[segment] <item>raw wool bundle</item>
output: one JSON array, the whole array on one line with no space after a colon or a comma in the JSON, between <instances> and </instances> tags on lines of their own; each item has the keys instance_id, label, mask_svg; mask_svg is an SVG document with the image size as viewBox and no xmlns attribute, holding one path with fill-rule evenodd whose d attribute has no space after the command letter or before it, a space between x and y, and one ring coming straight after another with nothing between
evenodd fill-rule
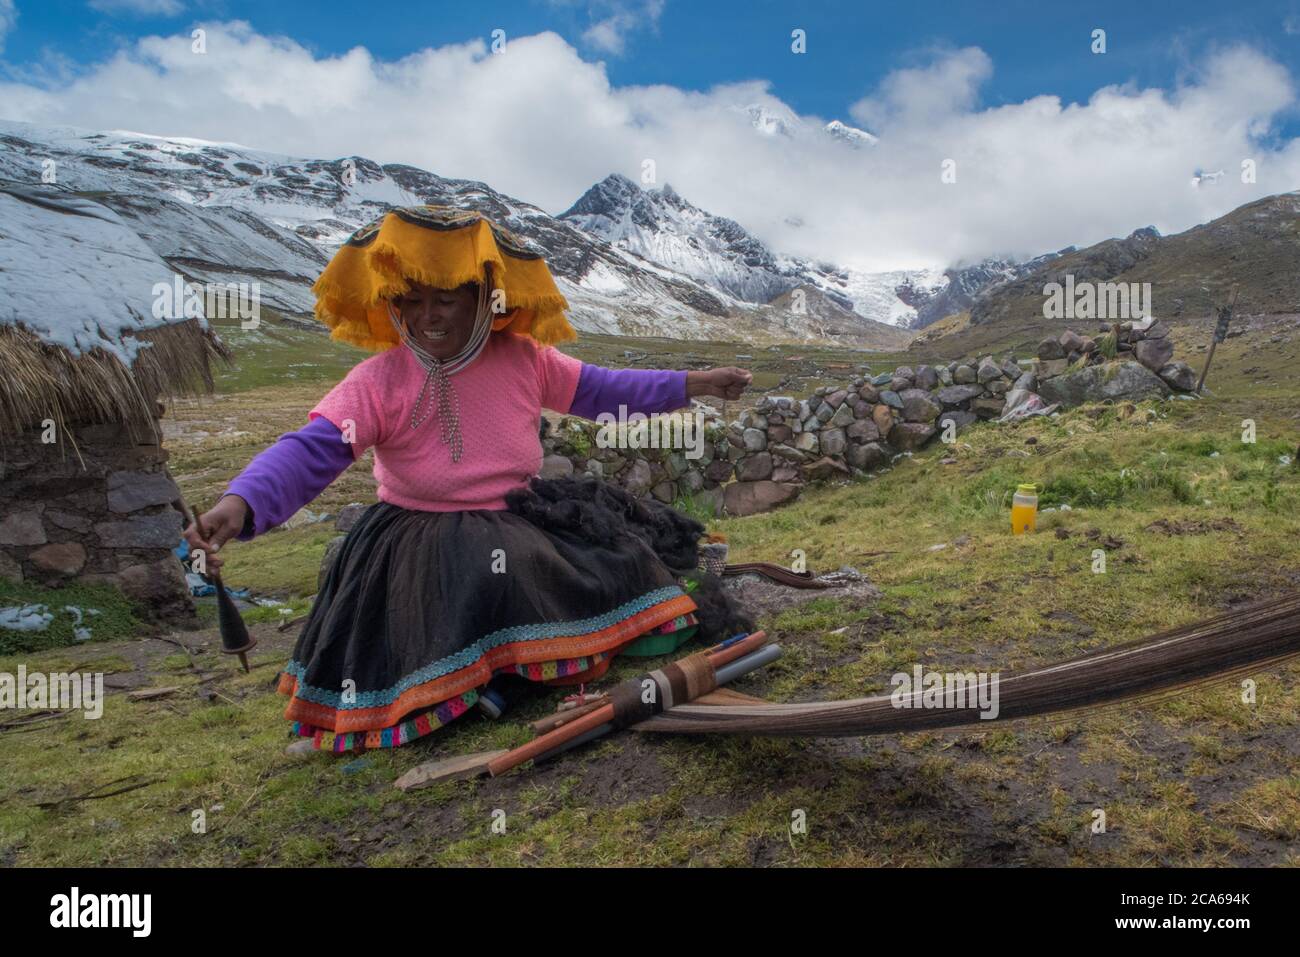
<instances>
[{"instance_id":1,"label":"raw wool bundle","mask_svg":"<svg viewBox=\"0 0 1300 957\"><path fill-rule=\"evenodd\" d=\"M701 523L651 498L638 499L626 491L603 481L573 478L533 479L529 488L507 493L507 509L533 524L576 541L590 541L605 544L633 535L645 542L674 574L693 580L697 585L690 594L698 606L696 614L703 638L714 641L753 630L753 622L724 591L720 577L699 570L699 543L706 531Z\"/></svg>"},{"instance_id":2,"label":"raw wool bundle","mask_svg":"<svg viewBox=\"0 0 1300 957\"><path fill-rule=\"evenodd\" d=\"M1099 708L1132 699L1147 698L1195 685L1244 674L1300 656L1300 594L1258 603L1198 623L1052 665L1000 677L998 721ZM781 736L860 736L989 724L977 703L963 708L897 707L891 695L841 701L743 706L683 705L636 726L637 730L673 733L711 733Z\"/></svg>"},{"instance_id":3,"label":"raw wool bundle","mask_svg":"<svg viewBox=\"0 0 1300 957\"><path fill-rule=\"evenodd\" d=\"M566 317L567 302L557 288L539 248L473 211L425 205L395 208L353 234L338 251L312 287L317 298L316 317L331 329L331 337L375 351L387 350L400 341L388 314L387 301L408 291L413 281L448 290L473 282L503 292L506 311L493 321L492 328L527 335L546 345L577 338Z\"/></svg>"}]
</instances>

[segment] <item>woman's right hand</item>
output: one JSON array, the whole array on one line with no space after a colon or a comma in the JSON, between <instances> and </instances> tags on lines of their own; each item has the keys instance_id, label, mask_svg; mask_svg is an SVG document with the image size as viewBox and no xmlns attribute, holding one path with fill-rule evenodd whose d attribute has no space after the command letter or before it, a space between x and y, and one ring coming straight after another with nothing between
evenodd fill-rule
<instances>
[{"instance_id":1,"label":"woman's right hand","mask_svg":"<svg viewBox=\"0 0 1300 957\"><path fill-rule=\"evenodd\" d=\"M218 553L223 545L242 531L249 511L248 503L237 495L231 494L223 497L208 511L197 518L197 528L193 523L184 530L184 537L191 547L203 551L206 556L206 566L209 571L219 570L223 562Z\"/></svg>"}]
</instances>

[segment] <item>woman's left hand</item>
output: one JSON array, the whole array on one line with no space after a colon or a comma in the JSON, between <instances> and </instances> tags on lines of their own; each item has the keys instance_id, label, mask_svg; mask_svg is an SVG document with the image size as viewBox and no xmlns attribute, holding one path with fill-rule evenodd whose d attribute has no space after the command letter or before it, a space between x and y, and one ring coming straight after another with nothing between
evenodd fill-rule
<instances>
[{"instance_id":1,"label":"woman's left hand","mask_svg":"<svg viewBox=\"0 0 1300 957\"><path fill-rule=\"evenodd\" d=\"M749 371L734 367L723 367L704 371L691 371L687 373L687 393L689 397L704 395L730 400L737 400L752 382L752 375Z\"/></svg>"}]
</instances>

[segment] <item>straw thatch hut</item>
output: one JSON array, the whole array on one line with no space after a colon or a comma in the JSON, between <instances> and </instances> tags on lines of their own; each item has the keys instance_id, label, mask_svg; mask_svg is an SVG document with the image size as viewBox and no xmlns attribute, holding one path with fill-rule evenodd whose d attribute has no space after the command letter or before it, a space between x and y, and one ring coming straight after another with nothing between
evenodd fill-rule
<instances>
[{"instance_id":1,"label":"straw thatch hut","mask_svg":"<svg viewBox=\"0 0 1300 957\"><path fill-rule=\"evenodd\" d=\"M209 360L227 353L203 318L173 318L154 307L161 284L173 285L176 274L115 213L101 205L55 188L0 186L0 578L47 584L81 581L115 584L155 619L193 614L179 561L171 552L180 541L181 520L170 504L179 493L166 467L167 454L161 445L161 397L212 390Z\"/></svg>"}]
</instances>

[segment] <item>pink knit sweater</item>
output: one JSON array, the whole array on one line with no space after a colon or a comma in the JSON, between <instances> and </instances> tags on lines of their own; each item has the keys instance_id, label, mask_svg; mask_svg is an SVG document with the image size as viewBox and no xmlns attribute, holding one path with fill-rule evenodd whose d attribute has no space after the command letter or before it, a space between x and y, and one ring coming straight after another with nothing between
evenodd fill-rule
<instances>
[{"instance_id":1,"label":"pink knit sweater","mask_svg":"<svg viewBox=\"0 0 1300 957\"><path fill-rule=\"evenodd\" d=\"M541 466L542 453L538 432L542 407L564 414L570 411L583 363L551 347L542 347L526 336L495 332L476 361L450 378L460 398L460 428L464 441L460 462L452 462L450 448L442 442L435 408L415 431L409 421L427 372L406 348L393 348L361 362L311 410L310 417L324 416L351 442L354 460L373 447L379 499L406 508L428 511L505 508L504 494L525 485Z\"/></svg>"}]
</instances>

